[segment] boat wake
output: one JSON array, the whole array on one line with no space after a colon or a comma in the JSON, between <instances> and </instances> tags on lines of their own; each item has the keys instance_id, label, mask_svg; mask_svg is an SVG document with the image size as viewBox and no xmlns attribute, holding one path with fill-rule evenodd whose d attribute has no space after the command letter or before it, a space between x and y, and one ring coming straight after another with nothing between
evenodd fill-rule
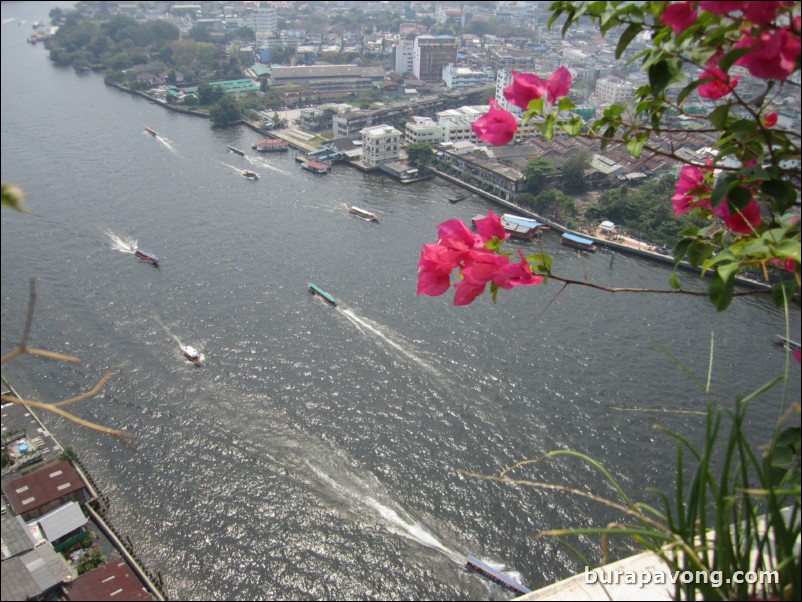
<instances>
[{"instance_id":1,"label":"boat wake","mask_svg":"<svg viewBox=\"0 0 802 602\"><path fill-rule=\"evenodd\" d=\"M165 332L177 342L180 347L184 347L184 345L177 335L176 335L162 322L158 316L155 316L155 319L159 324L165 331Z\"/></svg>"},{"instance_id":2,"label":"boat wake","mask_svg":"<svg viewBox=\"0 0 802 602\"><path fill-rule=\"evenodd\" d=\"M442 375L439 370L389 336L386 332L387 329L364 318L358 316L350 309L337 309L341 313L364 334L371 337L384 346L394 350L436 376L441 377Z\"/></svg>"},{"instance_id":3,"label":"boat wake","mask_svg":"<svg viewBox=\"0 0 802 602\"><path fill-rule=\"evenodd\" d=\"M378 481L371 483L351 472L343 473L339 481L332 477L321 468L307 460L306 463L312 472L326 485L328 490L336 494L344 503L344 507L364 518L365 512L370 512L389 533L412 540L425 547L436 550L457 564L464 564L464 554L446 545L424 526L391 500L388 495L376 494L381 487Z\"/></svg>"},{"instance_id":4,"label":"boat wake","mask_svg":"<svg viewBox=\"0 0 802 602\"><path fill-rule=\"evenodd\" d=\"M260 157L252 157L248 156L250 157L246 157L249 163L283 175L291 176L290 172L272 165L266 160Z\"/></svg>"},{"instance_id":5,"label":"boat wake","mask_svg":"<svg viewBox=\"0 0 802 602\"><path fill-rule=\"evenodd\" d=\"M172 153L177 155L178 151L169 140L159 135L156 136L157 141L170 151Z\"/></svg>"},{"instance_id":6,"label":"boat wake","mask_svg":"<svg viewBox=\"0 0 802 602\"><path fill-rule=\"evenodd\" d=\"M106 231L105 233L110 240L111 246L114 250L125 253L134 254L137 248L138 240L132 237L122 235L118 235L110 231Z\"/></svg>"}]
</instances>

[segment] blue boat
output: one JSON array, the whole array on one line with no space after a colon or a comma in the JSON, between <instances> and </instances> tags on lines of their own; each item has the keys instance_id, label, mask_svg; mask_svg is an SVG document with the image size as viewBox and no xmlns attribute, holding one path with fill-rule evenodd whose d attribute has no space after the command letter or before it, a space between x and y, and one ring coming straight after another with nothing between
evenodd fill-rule
<instances>
[{"instance_id":1,"label":"blue boat","mask_svg":"<svg viewBox=\"0 0 802 602\"><path fill-rule=\"evenodd\" d=\"M588 239L568 233L564 233L561 238L562 244L576 248L584 251L595 252L597 248L592 240Z\"/></svg>"},{"instance_id":2,"label":"blue boat","mask_svg":"<svg viewBox=\"0 0 802 602\"><path fill-rule=\"evenodd\" d=\"M505 230L513 237L530 240L540 235L543 224L533 219L504 213L500 219L501 223Z\"/></svg>"},{"instance_id":3,"label":"blue boat","mask_svg":"<svg viewBox=\"0 0 802 602\"><path fill-rule=\"evenodd\" d=\"M135 256L153 265L158 266L159 260L155 255L149 252L139 248L136 248L135 252Z\"/></svg>"},{"instance_id":4,"label":"blue boat","mask_svg":"<svg viewBox=\"0 0 802 602\"><path fill-rule=\"evenodd\" d=\"M495 582L502 586L520 594L524 594L531 593L531 590L498 571L489 566L485 563L471 556L467 556L466 567L479 573L490 580Z\"/></svg>"},{"instance_id":5,"label":"blue boat","mask_svg":"<svg viewBox=\"0 0 802 602\"><path fill-rule=\"evenodd\" d=\"M333 296L319 288L319 287L312 283L309 283L309 288L312 293L316 294L322 298L328 303L333 306L337 306L337 301Z\"/></svg>"}]
</instances>

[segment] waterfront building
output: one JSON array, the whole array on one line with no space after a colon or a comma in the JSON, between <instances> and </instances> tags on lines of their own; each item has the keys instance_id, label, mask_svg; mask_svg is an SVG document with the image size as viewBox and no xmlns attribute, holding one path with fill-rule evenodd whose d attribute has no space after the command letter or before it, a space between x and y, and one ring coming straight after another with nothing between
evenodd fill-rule
<instances>
[{"instance_id":1,"label":"waterfront building","mask_svg":"<svg viewBox=\"0 0 802 602\"><path fill-rule=\"evenodd\" d=\"M78 472L69 461L62 461L47 466L3 485L3 492L14 513L26 520L39 517L69 501L84 503L90 498L86 485Z\"/></svg>"},{"instance_id":2,"label":"waterfront building","mask_svg":"<svg viewBox=\"0 0 802 602\"><path fill-rule=\"evenodd\" d=\"M61 591L64 600L70 601L91 600L122 600L133 601L154 599L147 591L144 585L131 568L124 560L119 559L87 572L62 586Z\"/></svg>"},{"instance_id":3,"label":"waterfront building","mask_svg":"<svg viewBox=\"0 0 802 602\"><path fill-rule=\"evenodd\" d=\"M362 130L363 154L363 162L369 167L377 167L384 163L393 161L398 159L401 146L402 133L394 127L383 124L366 128Z\"/></svg>"},{"instance_id":4,"label":"waterfront building","mask_svg":"<svg viewBox=\"0 0 802 602\"><path fill-rule=\"evenodd\" d=\"M443 140L441 127L435 121L430 118L426 117L413 116L412 121L408 121L405 126L404 139L404 145L421 142L427 142L431 144L439 143Z\"/></svg>"},{"instance_id":5,"label":"waterfront building","mask_svg":"<svg viewBox=\"0 0 802 602\"><path fill-rule=\"evenodd\" d=\"M526 180L521 171L516 168L488 158L484 152L476 151L459 155L459 151L444 145L436 155L436 167L445 173L467 184L507 201L513 201L516 194L527 191Z\"/></svg>"},{"instance_id":6,"label":"waterfront building","mask_svg":"<svg viewBox=\"0 0 802 602\"><path fill-rule=\"evenodd\" d=\"M422 81L431 82L441 81L443 69L448 63L457 63L457 51L455 38L448 36L417 36L414 41L413 52L413 74Z\"/></svg>"}]
</instances>

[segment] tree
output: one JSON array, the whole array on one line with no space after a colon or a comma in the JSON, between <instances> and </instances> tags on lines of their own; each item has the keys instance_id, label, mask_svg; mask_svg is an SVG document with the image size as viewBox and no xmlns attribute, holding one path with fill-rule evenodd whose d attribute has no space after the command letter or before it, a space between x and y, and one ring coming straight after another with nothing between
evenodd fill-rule
<instances>
[{"instance_id":1,"label":"tree","mask_svg":"<svg viewBox=\"0 0 802 602\"><path fill-rule=\"evenodd\" d=\"M225 95L225 91L222 86L214 85L205 82L198 85L198 98L200 104L206 106L211 105L221 100Z\"/></svg>"},{"instance_id":2,"label":"tree","mask_svg":"<svg viewBox=\"0 0 802 602\"><path fill-rule=\"evenodd\" d=\"M241 112L236 102L232 96L226 95L212 106L209 111L210 118L214 127L224 127L241 119Z\"/></svg>"},{"instance_id":3,"label":"tree","mask_svg":"<svg viewBox=\"0 0 802 602\"><path fill-rule=\"evenodd\" d=\"M422 173L427 172L433 160L433 150L431 144L427 142L410 143L406 148L407 155L410 162Z\"/></svg>"},{"instance_id":4,"label":"tree","mask_svg":"<svg viewBox=\"0 0 802 602\"><path fill-rule=\"evenodd\" d=\"M536 195L543 190L548 180L557 171L554 165L550 160L543 158L536 158L529 161L523 171L523 174L526 180L528 191L532 194Z\"/></svg>"},{"instance_id":5,"label":"tree","mask_svg":"<svg viewBox=\"0 0 802 602\"><path fill-rule=\"evenodd\" d=\"M560 168L561 174L561 182L563 190L568 193L578 193L585 192L588 188L587 172L590 166L590 157L588 153L584 152L572 157L565 161Z\"/></svg>"}]
</instances>

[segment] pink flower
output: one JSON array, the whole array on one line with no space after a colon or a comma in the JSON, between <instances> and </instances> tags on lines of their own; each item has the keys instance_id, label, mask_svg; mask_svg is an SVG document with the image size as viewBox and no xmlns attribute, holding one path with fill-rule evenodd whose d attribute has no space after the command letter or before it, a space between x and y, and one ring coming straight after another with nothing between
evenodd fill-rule
<instances>
[{"instance_id":1,"label":"pink flower","mask_svg":"<svg viewBox=\"0 0 802 602\"><path fill-rule=\"evenodd\" d=\"M792 351L792 353L797 363L802 363L802 349L798 348Z\"/></svg>"},{"instance_id":2,"label":"pink flower","mask_svg":"<svg viewBox=\"0 0 802 602\"><path fill-rule=\"evenodd\" d=\"M511 103L523 109L527 109L531 100L538 99L546 95L549 103L553 104L560 98L565 96L569 93L572 80L571 72L565 67L559 67L546 81L533 74L513 72L514 78L512 84L504 89L504 96Z\"/></svg>"},{"instance_id":3,"label":"pink flower","mask_svg":"<svg viewBox=\"0 0 802 602\"><path fill-rule=\"evenodd\" d=\"M714 1L707 1L699 2L699 7L708 12L719 15L726 15L736 11L740 11L746 20L757 25L768 25L774 20L779 10L784 6L792 6L794 1L771 1L763 0L758 2Z\"/></svg>"},{"instance_id":4,"label":"pink flower","mask_svg":"<svg viewBox=\"0 0 802 602\"><path fill-rule=\"evenodd\" d=\"M731 79L729 75L717 67L709 66L702 74L701 79L708 81L699 86L698 90L700 97L716 100L731 93L737 85L740 78L737 76Z\"/></svg>"},{"instance_id":5,"label":"pink flower","mask_svg":"<svg viewBox=\"0 0 802 602\"><path fill-rule=\"evenodd\" d=\"M668 26L678 35L696 23L698 15L693 2L678 2L673 4L668 5L660 18L663 23Z\"/></svg>"},{"instance_id":6,"label":"pink flower","mask_svg":"<svg viewBox=\"0 0 802 602\"><path fill-rule=\"evenodd\" d=\"M756 38L746 34L733 48L751 48L750 52L736 61L736 65L745 65L753 76L765 79L785 80L793 73L796 64L799 60L801 47L799 35L792 32L789 27L772 32L764 31Z\"/></svg>"},{"instance_id":7,"label":"pink flower","mask_svg":"<svg viewBox=\"0 0 802 602\"><path fill-rule=\"evenodd\" d=\"M741 211L733 210L730 206L729 201L725 200L718 206L712 209L713 213L721 218L732 232L743 234L751 234L758 225L762 224L761 209L756 200L752 198L747 205Z\"/></svg>"},{"instance_id":8,"label":"pink flower","mask_svg":"<svg viewBox=\"0 0 802 602\"><path fill-rule=\"evenodd\" d=\"M452 250L462 253L482 245L483 243L480 237L473 233L465 224L462 220L453 219L442 223L438 227L438 243Z\"/></svg>"},{"instance_id":9,"label":"pink flower","mask_svg":"<svg viewBox=\"0 0 802 602\"><path fill-rule=\"evenodd\" d=\"M421 259L418 265L419 269L417 294L424 294L432 296L439 296L446 292L450 286L450 274L459 263L461 254L441 245L424 244L424 249L421 253Z\"/></svg>"},{"instance_id":10,"label":"pink flower","mask_svg":"<svg viewBox=\"0 0 802 602\"><path fill-rule=\"evenodd\" d=\"M482 140L496 146L501 146L508 143L513 139L518 126L516 118L510 113L502 109L494 99L490 98L490 110L483 116L478 119L472 124L472 128L477 137Z\"/></svg>"},{"instance_id":11,"label":"pink flower","mask_svg":"<svg viewBox=\"0 0 802 602\"><path fill-rule=\"evenodd\" d=\"M778 117L777 113L771 113L766 115L763 119L763 126L770 128L774 127L777 123Z\"/></svg>"},{"instance_id":12,"label":"pink flower","mask_svg":"<svg viewBox=\"0 0 802 602\"><path fill-rule=\"evenodd\" d=\"M769 264L773 265L785 271L792 273L796 271L797 262L790 258L781 259L779 258L775 258L771 260L770 259Z\"/></svg>"},{"instance_id":13,"label":"pink flower","mask_svg":"<svg viewBox=\"0 0 802 602\"><path fill-rule=\"evenodd\" d=\"M491 281L501 288L508 290L518 286L531 286L543 283L543 276L533 274L529 265L520 249L518 253L521 259L520 263L510 263L508 257L491 254L486 254L479 256L462 270L462 280L455 285L457 290L454 301L455 305L468 305L479 295L483 293L487 284Z\"/></svg>"},{"instance_id":14,"label":"pink flower","mask_svg":"<svg viewBox=\"0 0 802 602\"><path fill-rule=\"evenodd\" d=\"M676 218L684 214L697 207L704 206L709 206L709 200L700 198L702 196L710 192L710 188L705 181L705 169L696 166L686 165L682 169L675 188L675 194L672 198L672 202Z\"/></svg>"},{"instance_id":15,"label":"pink flower","mask_svg":"<svg viewBox=\"0 0 802 602\"><path fill-rule=\"evenodd\" d=\"M488 215L484 218L475 221L475 226L480 239L485 243L491 241L494 237L502 240L507 239L510 235L506 231L502 225L499 217L493 211L488 211Z\"/></svg>"}]
</instances>

